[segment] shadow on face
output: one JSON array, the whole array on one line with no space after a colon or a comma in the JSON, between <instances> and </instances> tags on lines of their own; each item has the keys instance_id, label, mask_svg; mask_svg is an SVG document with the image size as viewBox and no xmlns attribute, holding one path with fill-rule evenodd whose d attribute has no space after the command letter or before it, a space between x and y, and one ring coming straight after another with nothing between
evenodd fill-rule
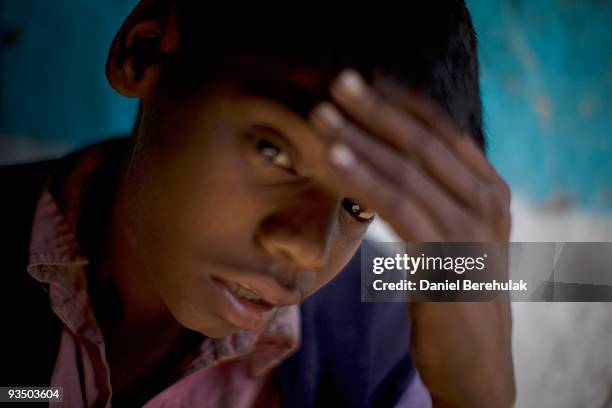
<instances>
[{"instance_id":1,"label":"shadow on face","mask_svg":"<svg viewBox=\"0 0 612 408\"><path fill-rule=\"evenodd\" d=\"M331 75L314 69L242 59L233 62L204 91L185 94L160 92L142 105L141 121L138 128L139 148L133 159L127 181L129 230L134 237L150 278L176 319L187 327L214 337L227 335L239 329L259 329L272 317L279 306L298 303L329 281L344 267L361 242L369 221L360 217L354 201L325 190L313 176L326 159L326 147L304 119L315 103L325 98Z\"/></svg>"}]
</instances>

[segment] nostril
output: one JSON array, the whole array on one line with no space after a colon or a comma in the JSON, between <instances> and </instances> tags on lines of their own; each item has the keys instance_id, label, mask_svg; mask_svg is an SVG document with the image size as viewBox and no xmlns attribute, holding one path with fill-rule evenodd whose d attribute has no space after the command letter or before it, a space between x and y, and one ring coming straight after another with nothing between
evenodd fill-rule
<instances>
[{"instance_id":1,"label":"nostril","mask_svg":"<svg viewBox=\"0 0 612 408\"><path fill-rule=\"evenodd\" d=\"M293 274L294 278L291 283L291 290L298 292L300 296L301 301L303 301L309 293L313 292L315 288L316 282L316 272L309 270L302 270Z\"/></svg>"},{"instance_id":2,"label":"nostril","mask_svg":"<svg viewBox=\"0 0 612 408\"><path fill-rule=\"evenodd\" d=\"M280 264L276 263L274 267L270 269L271 274L277 284L288 291L295 293L299 293L301 299L304 299L306 293L310 293L316 282L316 272L309 269L305 269L285 264Z\"/></svg>"},{"instance_id":3,"label":"nostril","mask_svg":"<svg viewBox=\"0 0 612 408\"><path fill-rule=\"evenodd\" d=\"M296 279L292 276L279 276L275 278L278 284L284 288L289 290L292 291L296 290L297 286L297 284Z\"/></svg>"},{"instance_id":4,"label":"nostril","mask_svg":"<svg viewBox=\"0 0 612 408\"><path fill-rule=\"evenodd\" d=\"M274 255L283 262L287 262L288 263L294 261L295 259L293 252L291 250L287 249L287 247L281 244L277 245L273 248Z\"/></svg>"}]
</instances>

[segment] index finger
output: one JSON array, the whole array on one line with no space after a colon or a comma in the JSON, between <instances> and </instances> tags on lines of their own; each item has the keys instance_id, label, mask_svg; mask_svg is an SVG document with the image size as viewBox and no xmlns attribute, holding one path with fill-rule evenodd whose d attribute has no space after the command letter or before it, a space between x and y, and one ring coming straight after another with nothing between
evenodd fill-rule
<instances>
[{"instance_id":1,"label":"index finger","mask_svg":"<svg viewBox=\"0 0 612 408\"><path fill-rule=\"evenodd\" d=\"M446 113L430 98L417 91L411 90L385 79L377 82L384 94L384 97L373 91L356 71L347 68L340 76L331 89L331 94L343 109L353 116L355 120L373 130L376 136L380 136L387 142L409 154L415 155L425 163L435 165L433 154L442 156L439 161L446 162L445 167L454 168L462 174L460 167L464 167L479 177L490 181L495 180L497 174L486 158L483 152L474 142L472 136L460 130Z\"/></svg>"},{"instance_id":2,"label":"index finger","mask_svg":"<svg viewBox=\"0 0 612 408\"><path fill-rule=\"evenodd\" d=\"M395 148L409 159L415 160L450 192L470 207L476 207L482 195L483 188L481 178L468 166L464 163L461 157L430 128L396 104L387 100L367 86L361 77L353 70L345 70L331 90L332 95L337 103L357 125L366 130L369 135Z\"/></svg>"},{"instance_id":3,"label":"index finger","mask_svg":"<svg viewBox=\"0 0 612 408\"><path fill-rule=\"evenodd\" d=\"M389 89L389 95L393 95L398 101L401 106L417 116L437 133L442 136L443 140L462 158L464 162L478 174L487 179L493 179L497 176L497 172L485 156L484 146L478 146L474 139L474 135L469 134L459 128L442 108L423 92L413 89L408 89L404 92L397 92L393 93L393 89ZM383 82L382 88L392 88Z\"/></svg>"}]
</instances>

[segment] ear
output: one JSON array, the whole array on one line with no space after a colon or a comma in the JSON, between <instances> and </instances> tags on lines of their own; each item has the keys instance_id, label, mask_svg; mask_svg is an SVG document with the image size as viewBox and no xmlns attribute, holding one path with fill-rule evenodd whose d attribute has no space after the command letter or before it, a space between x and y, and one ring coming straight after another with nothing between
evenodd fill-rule
<instances>
[{"instance_id":1,"label":"ear","mask_svg":"<svg viewBox=\"0 0 612 408\"><path fill-rule=\"evenodd\" d=\"M179 40L175 9L172 0L142 0L123 24L113 41L106 64L106 75L111 87L126 97L145 99L155 88L158 82L160 73L160 55L165 54L172 54L178 50Z\"/></svg>"}]
</instances>

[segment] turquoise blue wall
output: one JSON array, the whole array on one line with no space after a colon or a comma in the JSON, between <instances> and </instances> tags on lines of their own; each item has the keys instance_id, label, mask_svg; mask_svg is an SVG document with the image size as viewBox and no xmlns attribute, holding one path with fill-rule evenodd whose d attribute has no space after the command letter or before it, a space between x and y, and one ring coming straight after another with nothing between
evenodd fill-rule
<instances>
[{"instance_id":1,"label":"turquoise blue wall","mask_svg":"<svg viewBox=\"0 0 612 408\"><path fill-rule=\"evenodd\" d=\"M559 199L596 211L612 211L612 3L603 1L573 1L469 0L469 4L479 33L482 76L482 89L486 115L486 125L490 140L490 157L516 193L525 195L540 204ZM0 52L1 83L0 134L82 145L130 130L136 108L135 103L117 96L106 83L104 73L106 53L114 33L134 4L132 0L84 0L0 0L0 25L16 41L2 45Z\"/></svg>"},{"instance_id":2,"label":"turquoise blue wall","mask_svg":"<svg viewBox=\"0 0 612 408\"><path fill-rule=\"evenodd\" d=\"M509 182L515 192L523 192L536 201L543 202L561 198L594 210L612 211L612 2L601 1L539 0L535 1L507 0L470 0L469 4L480 39L482 95L486 113L486 124L490 139L490 157Z\"/></svg>"},{"instance_id":3,"label":"turquoise blue wall","mask_svg":"<svg viewBox=\"0 0 612 408\"><path fill-rule=\"evenodd\" d=\"M134 119L136 107L136 102L117 96L106 82L104 71L106 56L115 33L136 2L131 0L0 0L1 14L0 26L16 40L3 44L0 53L1 67L0 133L81 145L129 130Z\"/></svg>"}]
</instances>

